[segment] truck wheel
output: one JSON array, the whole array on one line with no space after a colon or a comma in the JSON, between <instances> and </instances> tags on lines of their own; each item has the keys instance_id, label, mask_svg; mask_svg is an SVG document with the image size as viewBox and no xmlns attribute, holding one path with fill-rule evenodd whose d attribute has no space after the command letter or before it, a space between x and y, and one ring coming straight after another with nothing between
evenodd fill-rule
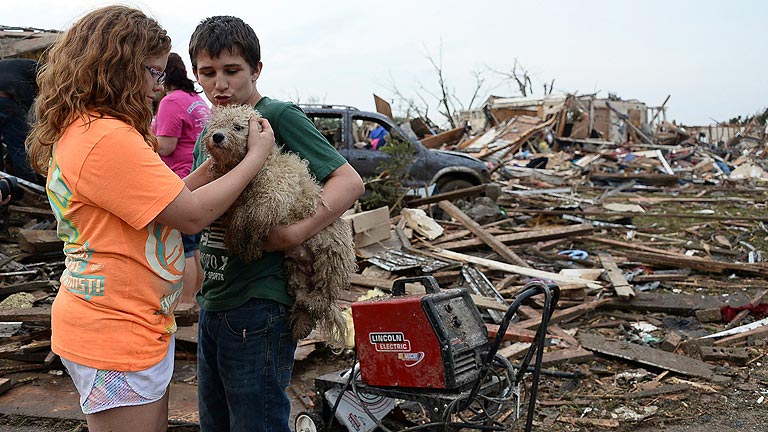
<instances>
[{"instance_id":1,"label":"truck wheel","mask_svg":"<svg viewBox=\"0 0 768 432\"><path fill-rule=\"evenodd\" d=\"M297 414L294 425L294 432L324 432L325 430L323 423L319 416L313 412L303 411Z\"/></svg>"},{"instance_id":2,"label":"truck wheel","mask_svg":"<svg viewBox=\"0 0 768 432\"><path fill-rule=\"evenodd\" d=\"M444 182L438 184L438 192L441 193L450 192L456 190L474 186L474 184L467 180L461 179L451 179Z\"/></svg>"}]
</instances>

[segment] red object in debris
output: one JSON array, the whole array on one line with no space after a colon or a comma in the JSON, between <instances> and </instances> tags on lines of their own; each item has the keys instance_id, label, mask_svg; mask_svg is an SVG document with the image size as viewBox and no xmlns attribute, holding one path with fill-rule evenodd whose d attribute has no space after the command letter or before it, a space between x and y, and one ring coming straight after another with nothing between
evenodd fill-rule
<instances>
[{"instance_id":1,"label":"red object in debris","mask_svg":"<svg viewBox=\"0 0 768 432\"><path fill-rule=\"evenodd\" d=\"M758 305L753 305L752 303L742 306L735 307L728 305L721 306L721 317L724 323L730 323L740 311L747 310L756 318L759 319L765 318L768 313L768 303L762 303Z\"/></svg>"},{"instance_id":2,"label":"red object in debris","mask_svg":"<svg viewBox=\"0 0 768 432\"><path fill-rule=\"evenodd\" d=\"M407 295L395 295L389 298L353 303L351 308L354 323L355 337L363 384L375 386L444 389L453 389L476 380L479 374L479 367L488 348L487 330L477 309L465 289L440 290L435 281L427 294ZM399 290L393 287L393 293L404 291L404 282ZM424 278L412 278L419 281Z\"/></svg>"}]
</instances>

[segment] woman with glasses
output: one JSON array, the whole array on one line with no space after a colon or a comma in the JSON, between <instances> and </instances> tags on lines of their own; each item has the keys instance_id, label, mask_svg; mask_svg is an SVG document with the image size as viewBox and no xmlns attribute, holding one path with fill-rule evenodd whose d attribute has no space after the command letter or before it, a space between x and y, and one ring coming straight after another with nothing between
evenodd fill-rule
<instances>
[{"instance_id":1,"label":"woman with glasses","mask_svg":"<svg viewBox=\"0 0 768 432\"><path fill-rule=\"evenodd\" d=\"M36 107L37 122L26 142L32 166L47 177L47 194L58 223L58 237L64 242L65 268L51 314L53 351L59 355L80 394L80 402L90 431L163 431L167 429L168 387L172 373L175 324L173 313L180 294L185 261L180 232L198 232L223 214L262 165L274 144L272 129L266 120L251 120L247 157L226 175L212 182L204 165L181 180L157 155L158 141L151 131L151 104L155 92L160 90L172 41L159 23L135 9L123 6L109 6L87 13L59 38L48 53L47 60L38 76L40 92Z\"/></svg>"},{"instance_id":2,"label":"woman with glasses","mask_svg":"<svg viewBox=\"0 0 768 432\"><path fill-rule=\"evenodd\" d=\"M197 138L203 130L211 112L209 107L195 89L194 82L188 77L186 68L181 57L172 51L168 58L163 85L166 93L159 102L156 115L153 122L153 130L158 140L158 153L163 161L180 177L184 178L190 173L193 161L193 151ZM195 294L201 287L203 280L199 247L200 233L182 233L182 240L186 264L183 279L183 288L179 304L195 304Z\"/></svg>"}]
</instances>

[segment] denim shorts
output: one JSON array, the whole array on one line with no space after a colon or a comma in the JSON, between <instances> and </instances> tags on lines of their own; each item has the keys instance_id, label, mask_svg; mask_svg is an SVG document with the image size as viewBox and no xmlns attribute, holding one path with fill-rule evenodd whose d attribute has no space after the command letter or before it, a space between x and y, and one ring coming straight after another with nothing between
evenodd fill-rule
<instances>
[{"instance_id":1,"label":"denim shorts","mask_svg":"<svg viewBox=\"0 0 768 432\"><path fill-rule=\"evenodd\" d=\"M214 431L247 432L257 431L290 432L289 421L291 405L286 389L290 383L296 346L293 340L290 327L290 307L271 300L261 299L252 299L236 309L219 312L200 310L198 336L198 400L201 432Z\"/></svg>"},{"instance_id":2,"label":"denim shorts","mask_svg":"<svg viewBox=\"0 0 768 432\"><path fill-rule=\"evenodd\" d=\"M185 259L194 256L195 251L199 249L199 245L201 238L201 233L189 235L181 233L184 250Z\"/></svg>"}]
</instances>

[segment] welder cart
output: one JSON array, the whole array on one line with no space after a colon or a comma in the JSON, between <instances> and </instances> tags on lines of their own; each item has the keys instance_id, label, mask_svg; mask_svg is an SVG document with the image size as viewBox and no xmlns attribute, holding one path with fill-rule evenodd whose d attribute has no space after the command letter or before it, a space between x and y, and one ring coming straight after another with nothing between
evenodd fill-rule
<instances>
[{"instance_id":1,"label":"welder cart","mask_svg":"<svg viewBox=\"0 0 768 432\"><path fill-rule=\"evenodd\" d=\"M353 432L368 432L377 427L385 431L391 431L381 422L397 401L418 403L427 415L430 422L399 430L444 430L475 429L489 431L510 429L520 417L524 398L528 400L525 430L529 432L532 424L547 325L559 299L559 288L555 285L540 281L530 282L520 291L500 322L497 335L490 344L485 323L466 289L441 289L432 276L422 276L395 280L390 297L354 303L352 309L355 333L357 363L350 369L331 373L315 378L316 400L314 411L298 413L295 424L295 432L314 432L328 430L334 419ZM520 305L529 298L538 295L545 297L541 321L530 348L517 366L497 353L507 329ZM424 285L426 293L405 296L405 284L416 282Z\"/></svg>"}]
</instances>

